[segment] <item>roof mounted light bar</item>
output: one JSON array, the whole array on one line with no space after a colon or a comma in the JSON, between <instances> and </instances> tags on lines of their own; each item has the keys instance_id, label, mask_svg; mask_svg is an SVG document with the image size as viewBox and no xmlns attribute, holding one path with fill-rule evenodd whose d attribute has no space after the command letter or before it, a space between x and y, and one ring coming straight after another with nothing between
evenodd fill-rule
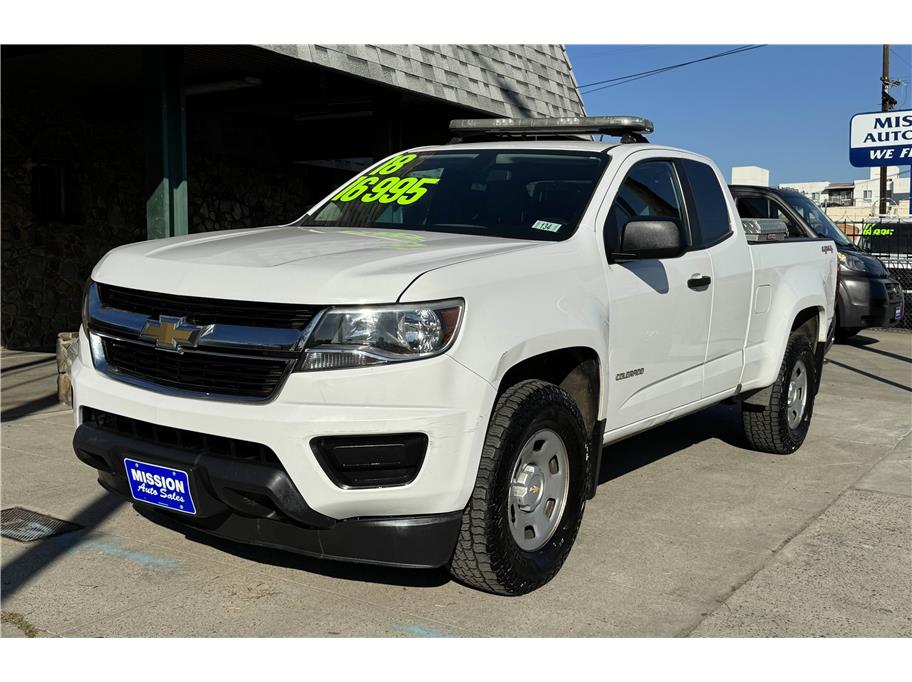
<instances>
[{"instance_id":1,"label":"roof mounted light bar","mask_svg":"<svg viewBox=\"0 0 912 682\"><path fill-rule=\"evenodd\" d=\"M622 142L649 142L642 134L654 132L654 125L652 121L638 116L595 116L587 117L531 118L469 119L452 119L449 130L460 138L479 135L534 137L561 135L599 134L622 137Z\"/></svg>"}]
</instances>

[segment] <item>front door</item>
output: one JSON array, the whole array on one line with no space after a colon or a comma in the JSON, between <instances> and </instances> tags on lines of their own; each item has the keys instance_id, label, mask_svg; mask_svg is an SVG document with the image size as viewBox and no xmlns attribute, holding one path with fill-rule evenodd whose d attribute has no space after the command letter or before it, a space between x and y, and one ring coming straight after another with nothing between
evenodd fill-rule
<instances>
[{"instance_id":1,"label":"front door","mask_svg":"<svg viewBox=\"0 0 912 682\"><path fill-rule=\"evenodd\" d=\"M702 283L711 277L712 264L707 250L692 250L677 258L640 260L621 263L610 263L610 252L619 250L620 229L630 218L646 216L673 218L687 224L688 219L679 175L674 162L660 158L640 161L629 167L610 207L604 227L607 281L610 301L608 315L609 357L607 397L609 414L617 417L607 426L610 431L698 401L702 394L703 367L707 348L712 300L710 285Z\"/></svg>"}]
</instances>

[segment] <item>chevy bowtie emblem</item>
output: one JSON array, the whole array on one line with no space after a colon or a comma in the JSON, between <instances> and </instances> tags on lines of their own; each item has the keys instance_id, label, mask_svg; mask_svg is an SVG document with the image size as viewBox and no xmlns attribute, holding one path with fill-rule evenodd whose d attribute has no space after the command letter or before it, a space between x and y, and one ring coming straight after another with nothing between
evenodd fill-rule
<instances>
[{"instance_id":1,"label":"chevy bowtie emblem","mask_svg":"<svg viewBox=\"0 0 912 682\"><path fill-rule=\"evenodd\" d=\"M141 339L154 340L156 344L156 348L180 352L185 347L196 347L200 334L204 331L204 327L185 323L184 317L174 317L161 315L158 320L151 319L147 320L140 334Z\"/></svg>"}]
</instances>

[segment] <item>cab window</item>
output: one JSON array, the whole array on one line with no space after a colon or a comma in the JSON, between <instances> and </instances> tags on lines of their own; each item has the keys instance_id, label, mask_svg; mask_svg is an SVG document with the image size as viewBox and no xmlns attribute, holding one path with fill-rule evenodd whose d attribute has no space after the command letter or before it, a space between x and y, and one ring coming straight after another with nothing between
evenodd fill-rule
<instances>
[{"instance_id":1,"label":"cab window","mask_svg":"<svg viewBox=\"0 0 912 682\"><path fill-rule=\"evenodd\" d=\"M635 217L669 218L684 222L682 193L675 169L671 162L657 160L638 163L629 172L622 184L609 211L604 228L604 240L607 253L619 251L621 230L627 221Z\"/></svg>"},{"instance_id":2,"label":"cab window","mask_svg":"<svg viewBox=\"0 0 912 682\"><path fill-rule=\"evenodd\" d=\"M728 206L715 171L707 164L692 160L683 159L678 162L689 190L688 200L690 225L693 235L693 242L695 248L712 246L722 241L732 233Z\"/></svg>"},{"instance_id":3,"label":"cab window","mask_svg":"<svg viewBox=\"0 0 912 682\"><path fill-rule=\"evenodd\" d=\"M780 220L785 223L788 230L788 236L792 238L806 238L807 236L804 231L784 210L778 203L765 197L742 197L737 200L736 204L739 214L743 218L772 219Z\"/></svg>"}]
</instances>

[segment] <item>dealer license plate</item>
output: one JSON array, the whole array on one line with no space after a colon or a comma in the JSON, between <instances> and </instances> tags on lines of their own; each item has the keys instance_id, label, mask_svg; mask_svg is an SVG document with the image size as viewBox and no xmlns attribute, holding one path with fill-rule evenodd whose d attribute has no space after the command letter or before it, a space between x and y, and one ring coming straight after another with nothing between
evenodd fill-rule
<instances>
[{"instance_id":1,"label":"dealer license plate","mask_svg":"<svg viewBox=\"0 0 912 682\"><path fill-rule=\"evenodd\" d=\"M188 474L184 471L125 458L124 463L133 499L147 503L190 514L195 514L196 510L192 499Z\"/></svg>"}]
</instances>

